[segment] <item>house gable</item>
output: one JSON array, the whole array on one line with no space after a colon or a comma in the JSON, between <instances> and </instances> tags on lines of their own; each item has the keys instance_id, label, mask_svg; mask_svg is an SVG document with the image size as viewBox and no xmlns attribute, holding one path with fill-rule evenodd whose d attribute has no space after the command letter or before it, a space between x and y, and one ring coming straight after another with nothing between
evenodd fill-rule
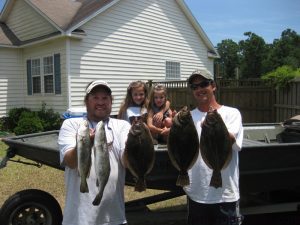
<instances>
[{"instance_id":1,"label":"house gable","mask_svg":"<svg viewBox=\"0 0 300 225\"><path fill-rule=\"evenodd\" d=\"M120 103L123 101L128 84L134 80L166 80L166 65L170 62L180 64L180 75L177 79L185 80L195 68L206 67L213 72L213 59L208 57L208 51L210 50L197 31L196 31L175 0L141 0L137 1L133 0L123 0L113 6L85 23L78 28L85 31L86 37L79 41L71 41L70 54L70 83L71 107L82 106L82 102L85 87L88 82L97 79L102 79L109 82L114 92L114 97L113 114L117 113Z\"/></svg>"},{"instance_id":2,"label":"house gable","mask_svg":"<svg viewBox=\"0 0 300 225\"><path fill-rule=\"evenodd\" d=\"M57 32L57 29L52 25L23 0L17 0L14 4L10 12L5 21L6 24L9 28L21 42L25 42L42 36L46 36L52 33Z\"/></svg>"}]
</instances>

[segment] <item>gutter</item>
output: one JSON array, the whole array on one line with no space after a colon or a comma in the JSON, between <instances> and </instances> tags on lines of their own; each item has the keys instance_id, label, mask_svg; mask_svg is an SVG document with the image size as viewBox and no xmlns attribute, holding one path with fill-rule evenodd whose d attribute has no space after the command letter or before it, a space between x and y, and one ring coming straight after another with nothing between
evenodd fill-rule
<instances>
[{"instance_id":1,"label":"gutter","mask_svg":"<svg viewBox=\"0 0 300 225\"><path fill-rule=\"evenodd\" d=\"M44 37L40 37L33 40L33 39L26 41L19 43L21 44L15 45L6 45L0 44L0 47L13 48L22 48L31 46L45 42L57 39L66 37L80 40L84 38L86 35L84 31L82 31L76 30L69 35L65 34L62 34L59 32L54 33L45 38L45 35Z\"/></svg>"}]
</instances>

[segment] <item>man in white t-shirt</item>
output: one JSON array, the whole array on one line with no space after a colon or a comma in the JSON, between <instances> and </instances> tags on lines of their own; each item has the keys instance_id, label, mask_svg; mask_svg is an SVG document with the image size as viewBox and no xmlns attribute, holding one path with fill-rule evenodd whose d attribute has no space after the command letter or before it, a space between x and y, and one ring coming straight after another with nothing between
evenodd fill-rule
<instances>
[{"instance_id":1,"label":"man in white t-shirt","mask_svg":"<svg viewBox=\"0 0 300 225\"><path fill-rule=\"evenodd\" d=\"M65 120L60 130L59 135L58 142L60 150L60 158L61 162L65 167L66 198L63 221L62 225L115 225L126 224L124 196L125 174L125 168L122 160L125 144L130 127L128 121L110 118L112 106L112 98L111 89L105 81L97 80L90 83L86 88L84 101L87 109L87 116L82 118L72 118ZM87 182L89 189L89 193L80 193L80 178L77 167L76 134L80 124L83 120L87 120L89 124L91 140L94 136L94 129L99 121L105 122L105 130L109 151L109 158L111 170L108 181L105 187L102 199L99 205L94 206L92 203L99 191L96 185L96 176L93 163L94 157L92 153L92 163L90 173Z\"/></svg>"},{"instance_id":2,"label":"man in white t-shirt","mask_svg":"<svg viewBox=\"0 0 300 225\"><path fill-rule=\"evenodd\" d=\"M197 105L195 109L191 111L192 117L200 139L202 129L201 124L204 120L207 113L211 108L216 109L221 116L225 124L234 143L232 146L232 158L227 167L221 170L222 182L222 187L217 188L209 186L212 175L212 171L203 160L200 153L196 162L188 172L190 179L190 185L184 187L188 200L188 225L205 225L209 224L218 225L222 224L233 225L241 224L242 218L239 209L239 200L240 196L239 189L239 169L238 152L242 149L243 131L241 114L238 109L222 105L217 102L214 93L216 90L216 86L213 75L207 69L201 69L193 72L189 78L188 83L191 89Z\"/></svg>"}]
</instances>

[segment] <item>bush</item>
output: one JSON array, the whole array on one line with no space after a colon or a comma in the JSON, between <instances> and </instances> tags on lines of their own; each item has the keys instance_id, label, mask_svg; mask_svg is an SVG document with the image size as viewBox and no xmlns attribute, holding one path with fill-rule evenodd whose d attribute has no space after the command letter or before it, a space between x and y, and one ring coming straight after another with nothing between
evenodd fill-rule
<instances>
[{"instance_id":1,"label":"bush","mask_svg":"<svg viewBox=\"0 0 300 225\"><path fill-rule=\"evenodd\" d=\"M52 109L46 109L46 104L43 102L42 107L38 112L34 112L29 109L24 107L11 109L9 112L9 115L5 121L3 118L2 123L0 120L0 128L7 127L7 131L15 132L16 135L26 134L31 133L45 131L56 130L60 128L63 121L60 117L59 113L56 112Z\"/></svg>"},{"instance_id":2,"label":"bush","mask_svg":"<svg viewBox=\"0 0 300 225\"><path fill-rule=\"evenodd\" d=\"M37 112L38 117L40 118L43 126L43 130L45 131L56 130L60 128L62 123L62 119L60 117L59 113L56 112L55 113L53 109L46 109L46 104L44 103L43 102L41 110Z\"/></svg>"},{"instance_id":3,"label":"bush","mask_svg":"<svg viewBox=\"0 0 300 225\"><path fill-rule=\"evenodd\" d=\"M17 126L18 122L20 119L21 114L24 112L31 112L31 110L27 108L23 107L19 108L14 108L10 110L9 109L8 118L6 122L7 123L6 126L8 130L9 131L13 131L16 126Z\"/></svg>"},{"instance_id":4,"label":"bush","mask_svg":"<svg viewBox=\"0 0 300 225\"><path fill-rule=\"evenodd\" d=\"M277 69L273 71L262 76L262 79L268 82L271 85L276 87L274 88L281 88L287 86L288 82L297 77L300 77L300 69L294 69L290 66L285 66L287 65L279 67Z\"/></svg>"},{"instance_id":5,"label":"bush","mask_svg":"<svg viewBox=\"0 0 300 225\"><path fill-rule=\"evenodd\" d=\"M43 126L41 120L37 115L35 112L23 112L20 116L20 118L17 125L14 130L14 132L16 135L20 135L25 134L34 133L43 131Z\"/></svg>"},{"instance_id":6,"label":"bush","mask_svg":"<svg viewBox=\"0 0 300 225\"><path fill-rule=\"evenodd\" d=\"M8 131L9 130L8 125L8 121L9 117L1 117L0 120L0 131Z\"/></svg>"}]
</instances>

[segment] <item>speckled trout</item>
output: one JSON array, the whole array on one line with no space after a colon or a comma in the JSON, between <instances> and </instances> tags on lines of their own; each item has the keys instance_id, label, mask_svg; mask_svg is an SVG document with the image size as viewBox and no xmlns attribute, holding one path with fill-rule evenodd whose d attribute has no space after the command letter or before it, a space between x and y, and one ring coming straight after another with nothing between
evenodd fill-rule
<instances>
[{"instance_id":1,"label":"speckled trout","mask_svg":"<svg viewBox=\"0 0 300 225\"><path fill-rule=\"evenodd\" d=\"M89 190L88 185L86 180L89 175L90 170L91 166L91 141L90 136L89 125L87 120L83 120L80 125L78 130L76 139L77 143L76 150L77 148L77 158L78 170L80 177L81 180L80 185L80 192L84 193L89 192Z\"/></svg>"},{"instance_id":2,"label":"speckled trout","mask_svg":"<svg viewBox=\"0 0 300 225\"><path fill-rule=\"evenodd\" d=\"M105 187L109 178L110 173L110 169L109 152L108 147L105 130L105 124L103 121L99 121L97 125L95 131L94 146L93 148L95 161L94 164L95 171L97 179L96 184L99 189L99 191L95 198L93 202L93 205L99 205L101 201Z\"/></svg>"}]
</instances>

